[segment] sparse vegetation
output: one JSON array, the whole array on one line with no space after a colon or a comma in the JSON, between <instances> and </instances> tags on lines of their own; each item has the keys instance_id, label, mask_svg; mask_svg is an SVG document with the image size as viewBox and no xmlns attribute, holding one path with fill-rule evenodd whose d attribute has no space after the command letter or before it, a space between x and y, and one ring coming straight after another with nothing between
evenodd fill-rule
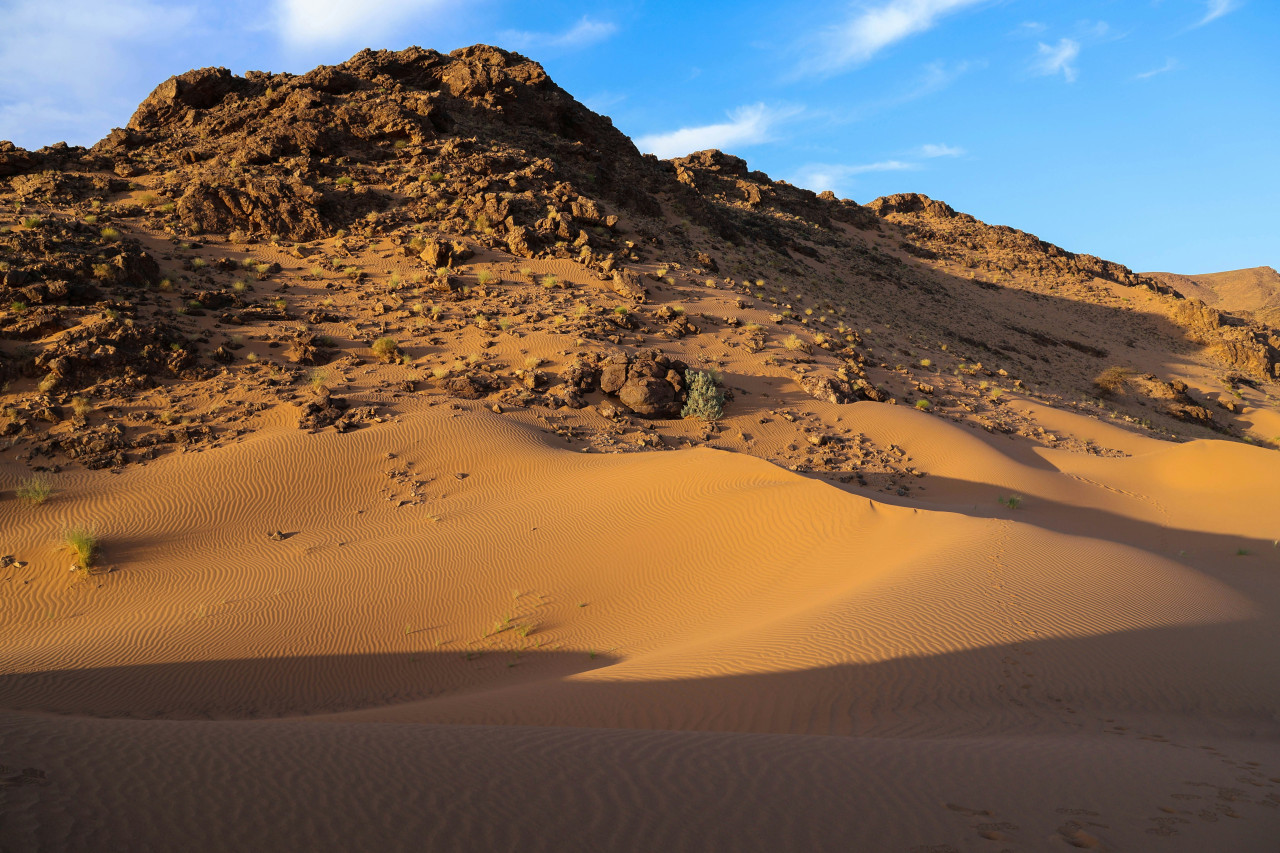
<instances>
[{"instance_id":1,"label":"sparse vegetation","mask_svg":"<svg viewBox=\"0 0 1280 853\"><path fill-rule=\"evenodd\" d=\"M16 497L25 504L35 506L45 503L54 491L49 481L41 475L34 475L21 481L15 491Z\"/></svg>"},{"instance_id":2,"label":"sparse vegetation","mask_svg":"<svg viewBox=\"0 0 1280 853\"><path fill-rule=\"evenodd\" d=\"M62 542L63 551L72 558L72 569L84 574L90 573L94 566L98 552L98 542L92 529L84 527L73 527L64 531Z\"/></svg>"},{"instance_id":3,"label":"sparse vegetation","mask_svg":"<svg viewBox=\"0 0 1280 853\"><path fill-rule=\"evenodd\" d=\"M1024 499L1022 496L1016 495L1011 495L998 498L999 503L1011 510L1016 510L1021 504Z\"/></svg>"},{"instance_id":4,"label":"sparse vegetation","mask_svg":"<svg viewBox=\"0 0 1280 853\"><path fill-rule=\"evenodd\" d=\"M108 240L118 240L122 234L117 229L108 226L102 228L99 233L102 238Z\"/></svg>"},{"instance_id":5,"label":"sparse vegetation","mask_svg":"<svg viewBox=\"0 0 1280 853\"><path fill-rule=\"evenodd\" d=\"M1129 387L1134 373L1131 369L1120 366L1113 366L1105 369L1094 378L1093 383L1099 392L1107 396L1121 394Z\"/></svg>"},{"instance_id":6,"label":"sparse vegetation","mask_svg":"<svg viewBox=\"0 0 1280 853\"><path fill-rule=\"evenodd\" d=\"M803 352L807 354L811 353L812 349L810 343L804 340L792 332L783 342L785 349L792 351Z\"/></svg>"}]
</instances>

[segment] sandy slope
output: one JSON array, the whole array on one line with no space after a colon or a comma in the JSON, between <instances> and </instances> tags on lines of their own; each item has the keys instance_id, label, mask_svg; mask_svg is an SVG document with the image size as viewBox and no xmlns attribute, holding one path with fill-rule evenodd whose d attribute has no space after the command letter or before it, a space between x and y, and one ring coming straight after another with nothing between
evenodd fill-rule
<instances>
[{"instance_id":1,"label":"sandy slope","mask_svg":"<svg viewBox=\"0 0 1280 853\"><path fill-rule=\"evenodd\" d=\"M1128 442L1130 457L1104 458L1015 444L895 406L839 406L851 426L904 448L929 475L912 497L890 505L741 455L706 449L621 456L564 450L556 438L472 404L423 406L348 435L299 433L286 411L244 443L169 457L120 471L58 474L58 496L37 509L0 504L8 551L30 564L0 576L5 652L0 721L0 847L13 850L778 849L1046 849L1099 845L1112 849L1265 850L1280 831L1277 533L1273 495L1280 455L1221 441L1167 445L1061 412L1062 430ZM113 572L74 582L50 545L64 525L93 520ZM1024 499L1013 511L995 501L1013 493Z\"/></svg>"}]
</instances>

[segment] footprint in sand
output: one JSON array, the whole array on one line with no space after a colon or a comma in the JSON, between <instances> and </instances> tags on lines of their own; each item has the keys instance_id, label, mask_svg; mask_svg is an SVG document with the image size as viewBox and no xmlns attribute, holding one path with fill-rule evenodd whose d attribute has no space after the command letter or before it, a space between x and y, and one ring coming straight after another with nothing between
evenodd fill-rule
<instances>
[{"instance_id":1,"label":"footprint in sand","mask_svg":"<svg viewBox=\"0 0 1280 853\"><path fill-rule=\"evenodd\" d=\"M17 770L0 765L0 788L4 788L28 786L41 786L50 784L44 771L34 768L24 768Z\"/></svg>"}]
</instances>

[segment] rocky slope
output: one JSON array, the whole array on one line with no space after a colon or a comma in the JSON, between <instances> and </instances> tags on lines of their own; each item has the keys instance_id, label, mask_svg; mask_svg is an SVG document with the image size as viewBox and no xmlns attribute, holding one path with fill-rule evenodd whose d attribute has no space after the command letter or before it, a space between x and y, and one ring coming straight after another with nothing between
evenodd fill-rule
<instances>
[{"instance_id":1,"label":"rocky slope","mask_svg":"<svg viewBox=\"0 0 1280 853\"><path fill-rule=\"evenodd\" d=\"M737 157L710 150L667 162L643 154L605 118L579 104L530 59L480 45L445 55L430 50L370 51L302 75L196 69L162 83L122 127L90 149L56 145L30 153L0 142L0 380L5 383L0 428L6 446L36 465L120 465L170 447L233 439L281 401L296 404L303 427L353 429L366 419L394 416L396 395L425 393L516 409L581 439L646 448L709 440L799 467L849 476L862 465L905 473L888 450L833 450L827 436L754 438L759 409L735 404L742 396L902 403L1040 442L1064 441L1011 399L1087 411L1162 435L1232 434L1264 443L1275 438L1242 414L1273 405L1279 340L1273 330L1186 298L1167 283L1091 256L1071 253L1011 228L990 226L921 195L898 195L863 205L772 181ZM731 399L719 427L680 423L690 368L717 372Z\"/></svg>"}]
</instances>

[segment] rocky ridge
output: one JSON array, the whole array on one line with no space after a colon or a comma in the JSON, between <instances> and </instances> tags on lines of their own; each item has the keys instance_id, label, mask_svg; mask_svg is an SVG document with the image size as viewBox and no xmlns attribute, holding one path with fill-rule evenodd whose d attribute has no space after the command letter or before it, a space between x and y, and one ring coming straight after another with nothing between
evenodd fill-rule
<instances>
[{"instance_id":1,"label":"rocky ridge","mask_svg":"<svg viewBox=\"0 0 1280 853\"><path fill-rule=\"evenodd\" d=\"M1136 427L1169 434L1187 424L1233 433L1234 402L1193 398L1182 380L1139 369L1118 389L1101 389L1093 379L1128 347L1155 357L1192 346L1217 365L1230 392L1270 395L1280 342L1273 331L1187 299L1167 285L1114 263L1064 250L1015 229L989 225L922 195L902 194L863 205L772 180L732 155L710 150L665 162L639 152L622 133L555 85L535 61L496 48L478 45L445 55L429 50L363 51L347 62L299 75L200 69L164 81L122 127L90 149L55 145L31 153L0 142L0 193L15 215L0 227L0 381L6 382L0 434L32 460L70 458L98 467L147 457L159 447L242 433L257 413L283 400L300 404L303 427L353 429L387 415L397 397L424 393L511 410L584 412L582 422L555 428L610 448L635 417L635 446L675 446L717 434L678 427L688 369L733 369L824 403L899 402L1043 442L1046 431L1004 406L991 384L1056 405L1121 415ZM352 400L331 394L329 374L363 370L375 339L390 336L402 343ZM784 442L764 451L740 424L733 446L822 470L833 443ZM557 341L554 372L538 358L494 354L525 339ZM213 389L229 403L197 418L174 411L195 389ZM1141 318L1127 318L1133 293L1143 302ZM1046 305L1079 321L1065 325L1045 312Z\"/></svg>"}]
</instances>

